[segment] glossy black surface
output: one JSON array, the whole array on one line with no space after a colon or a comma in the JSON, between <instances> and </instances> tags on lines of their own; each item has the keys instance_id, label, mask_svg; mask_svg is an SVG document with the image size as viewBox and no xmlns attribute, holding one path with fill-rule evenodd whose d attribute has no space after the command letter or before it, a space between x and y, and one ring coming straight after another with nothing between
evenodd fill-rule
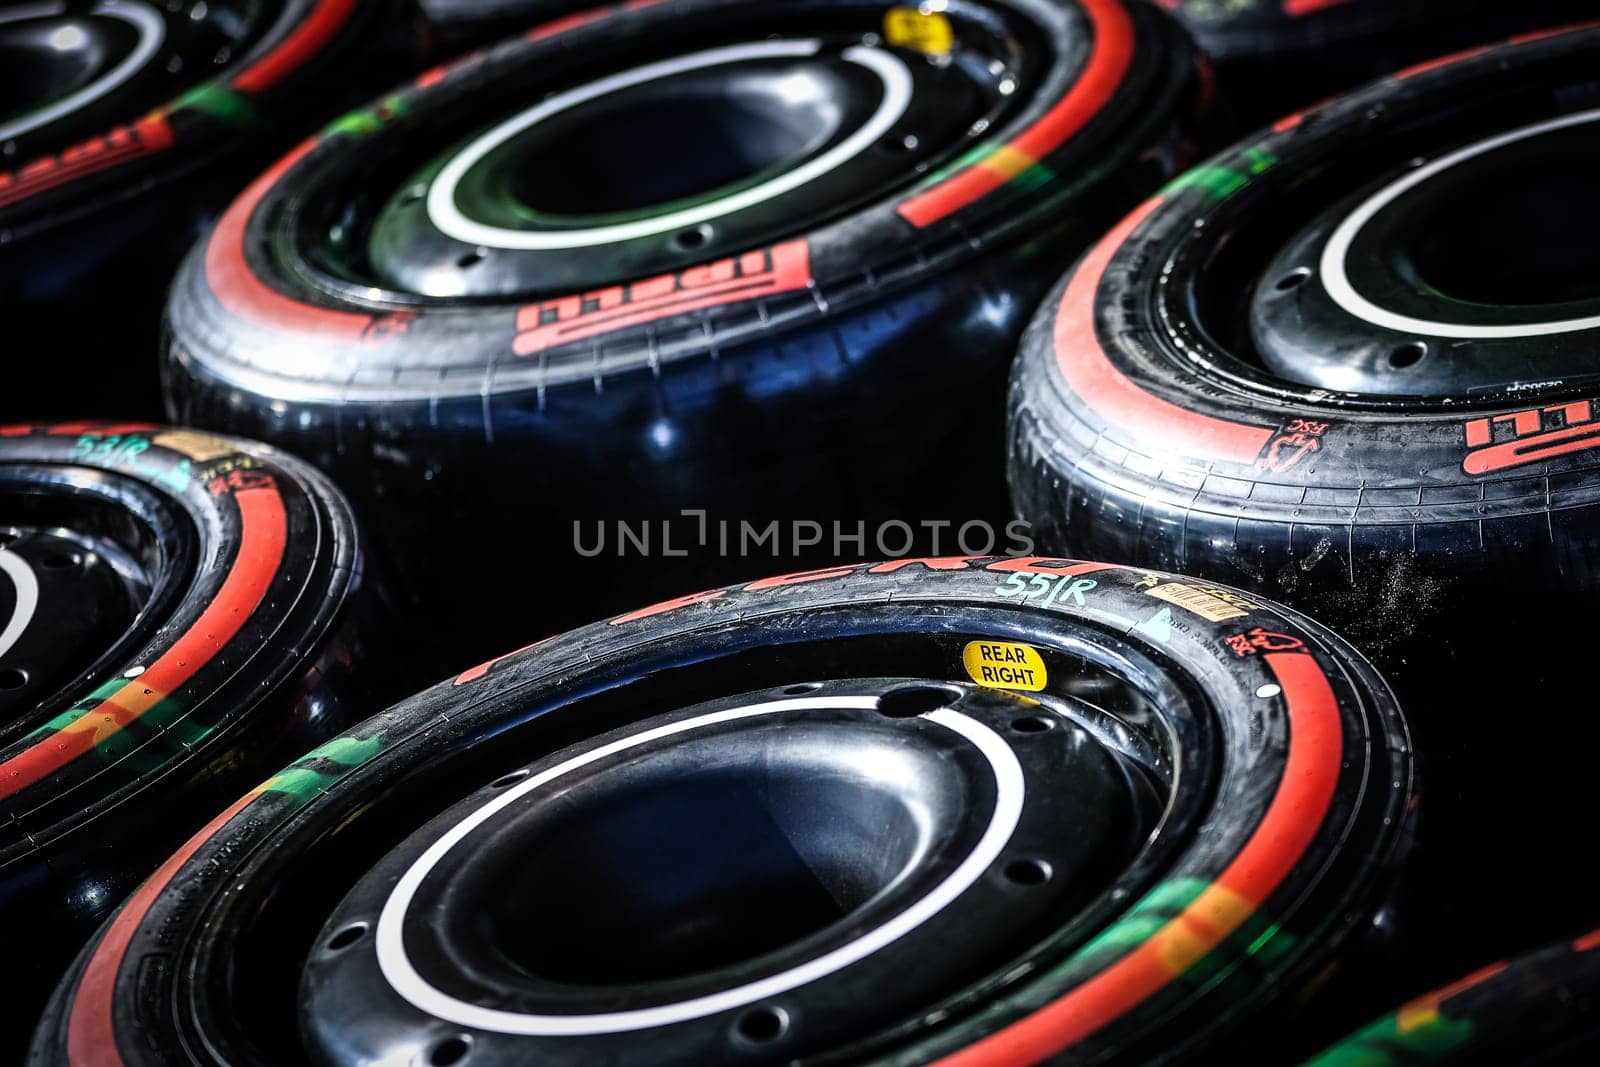
<instances>
[{"instance_id":1,"label":"glossy black surface","mask_svg":"<svg viewBox=\"0 0 1600 1067\"><path fill-rule=\"evenodd\" d=\"M1021 813L992 869L920 925L830 978L642 1030L543 1036L479 1033L471 1039L476 1062L648 1063L786 1059L837 1049L899 1016L921 1011L1004 960L1101 893L1145 846L1165 805L1146 771L1095 736L1072 701L1023 702L960 683L862 679L726 698L639 722L503 776L417 831L372 868L327 921L302 984L302 1025L314 1059L426 1057L439 1038L438 1019L395 1008L394 991L376 965L374 930L397 877L457 824L510 790L517 795L448 851L416 890L403 923L405 951L425 981L459 999L508 1011L568 1018L675 1006L767 980L845 949L915 906L953 877L1015 802ZM1021 764L1021 797L972 738L925 716L943 707L964 718ZM689 720L743 712L776 700L783 709L682 730L605 753L615 746ZM599 756L529 789L518 786L592 754ZM870 706L853 710L834 706L852 696Z\"/></svg>"}]
</instances>

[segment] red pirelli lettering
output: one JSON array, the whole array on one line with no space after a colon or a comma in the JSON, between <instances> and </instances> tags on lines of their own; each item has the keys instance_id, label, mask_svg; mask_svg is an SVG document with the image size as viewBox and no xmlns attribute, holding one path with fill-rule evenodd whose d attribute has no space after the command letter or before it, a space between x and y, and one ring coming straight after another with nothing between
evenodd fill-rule
<instances>
[{"instance_id":1,"label":"red pirelli lettering","mask_svg":"<svg viewBox=\"0 0 1600 1067\"><path fill-rule=\"evenodd\" d=\"M673 315L804 289L812 283L808 245L802 239L619 286L546 300L519 308L516 320L517 335L512 348L518 356L530 355L567 343L658 320Z\"/></svg>"},{"instance_id":2,"label":"red pirelli lettering","mask_svg":"<svg viewBox=\"0 0 1600 1067\"><path fill-rule=\"evenodd\" d=\"M1462 463L1464 472L1470 475L1487 474L1600 447L1600 422L1596 421L1592 400L1579 401L1472 419L1463 424L1468 451Z\"/></svg>"}]
</instances>

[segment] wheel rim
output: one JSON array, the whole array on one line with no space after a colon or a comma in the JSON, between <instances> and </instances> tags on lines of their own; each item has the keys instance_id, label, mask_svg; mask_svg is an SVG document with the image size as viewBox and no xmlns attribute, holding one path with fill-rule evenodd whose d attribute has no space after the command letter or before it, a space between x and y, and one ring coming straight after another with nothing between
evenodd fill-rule
<instances>
[{"instance_id":1,"label":"wheel rim","mask_svg":"<svg viewBox=\"0 0 1600 1067\"><path fill-rule=\"evenodd\" d=\"M1595 149L1600 96L1592 75L1593 33L1576 30L1404 73L1319 108L1193 172L1163 198L1183 202L1184 229L1173 231L1155 292L1158 313L1186 352L1172 359L1243 394L1344 409L1460 411L1514 400L1531 402L1585 394L1594 382L1588 339L1600 325L1600 269L1568 217ZM1525 257L1543 247L1557 252L1532 263ZM1527 239L1530 233L1561 234L1547 243ZM1505 89L1506 70L1518 72L1515 85Z\"/></svg>"},{"instance_id":2,"label":"wheel rim","mask_svg":"<svg viewBox=\"0 0 1600 1067\"><path fill-rule=\"evenodd\" d=\"M181 522L159 498L130 480L103 473L43 465L0 472L0 639L0 741L6 743L46 723L81 694L84 678L91 678L157 630L193 571L195 546Z\"/></svg>"},{"instance_id":3,"label":"wheel rim","mask_svg":"<svg viewBox=\"0 0 1600 1067\"><path fill-rule=\"evenodd\" d=\"M1257 290L1252 311L1256 339L1268 368L1306 385L1375 394L1452 396L1494 390L1534 378L1560 378L1590 372L1589 362L1575 350L1554 350L1540 339L1600 328L1600 261L1574 225L1600 146L1595 130L1600 111L1586 111L1512 129L1434 157L1367 194L1327 211L1278 253ZM1297 338L1285 318L1303 312L1301 286L1314 279L1334 305L1363 327L1416 336L1417 340L1364 346L1351 357L1324 360ZM1493 360L1461 359L1460 347L1488 341L1522 342Z\"/></svg>"},{"instance_id":4,"label":"wheel rim","mask_svg":"<svg viewBox=\"0 0 1600 1067\"><path fill-rule=\"evenodd\" d=\"M732 27L632 50L625 61L602 47L576 71L516 87L537 73L507 72L469 89L475 133L441 153L439 132L451 121L437 118L406 137L369 141L370 167L319 187L279 225L288 266L308 282L344 299L412 306L435 300L486 301L597 288L732 256L825 224L956 160L983 132L1026 106L1044 73L1028 34L980 12L971 15L949 52L930 54L884 41L879 11L863 11L824 25L800 13L779 23L770 38L743 38Z\"/></svg>"},{"instance_id":5,"label":"wheel rim","mask_svg":"<svg viewBox=\"0 0 1600 1067\"><path fill-rule=\"evenodd\" d=\"M860 1039L882 1017L929 1006L970 978L1002 965L1039 933L1097 896L1138 853L1164 807L1148 774L1096 738L1069 702L1023 703L958 683L887 680L798 686L709 703L638 724L603 745L512 772L416 835L360 882L330 919L305 972L302 1000L309 1041L324 1054L364 1038L426 1058L440 1041L437 1019L491 1033L459 1036L477 1060L527 1057L530 1037L626 1057L649 1028L653 1056L669 1046L680 1060L708 1054L808 1055ZM374 959L384 982L422 1012L414 1020L352 1023L348 990L373 980ZM373 945L355 949L344 938L370 928ZM561 933L524 912L563 916ZM880 981L900 974L892 993Z\"/></svg>"}]
</instances>

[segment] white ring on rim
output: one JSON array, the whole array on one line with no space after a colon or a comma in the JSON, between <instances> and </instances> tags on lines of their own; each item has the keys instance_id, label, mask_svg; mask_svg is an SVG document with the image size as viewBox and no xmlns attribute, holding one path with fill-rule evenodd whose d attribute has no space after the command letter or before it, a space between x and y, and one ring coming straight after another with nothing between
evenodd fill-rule
<instances>
[{"instance_id":1,"label":"white ring on rim","mask_svg":"<svg viewBox=\"0 0 1600 1067\"><path fill-rule=\"evenodd\" d=\"M883 83L883 96L876 110L861 127L830 150L766 182L712 202L652 218L608 226L554 231L527 231L490 226L467 218L455 204L458 183L484 156L514 136L559 113L586 102L646 82L712 66L753 59L815 55L822 46L816 39L751 43L713 49L642 66L556 95L492 128L451 159L431 183L426 207L432 223L447 236L470 245L520 250L554 250L595 246L684 229L777 197L834 170L876 142L903 116L913 93L911 71L892 52L856 45L842 51L842 57L876 74Z\"/></svg>"},{"instance_id":2,"label":"white ring on rim","mask_svg":"<svg viewBox=\"0 0 1600 1067\"><path fill-rule=\"evenodd\" d=\"M4 655L26 630L36 610L38 601L38 586L36 576L24 558L0 546L0 571L4 571L14 585L16 602L10 619L0 634L0 656Z\"/></svg>"},{"instance_id":3,"label":"white ring on rim","mask_svg":"<svg viewBox=\"0 0 1600 1067\"><path fill-rule=\"evenodd\" d=\"M395 991L420 1010L457 1025L501 1033L540 1036L576 1036L626 1032L688 1021L771 997L825 977L876 952L928 920L973 885L1002 851L1019 821L1025 789L1021 767L1011 749L991 729L960 713L944 707L921 716L961 735L986 757L995 776L996 802L989 824L972 851L943 882L902 912L857 939L791 969L738 987L676 1003L638 1010L570 1016L526 1014L483 1007L454 998L430 985L412 966L403 943L404 918L421 883L442 858L476 828L527 793L571 771L643 743L716 724L800 708L874 709L877 697L845 696L779 700L716 712L651 729L596 748L519 783L463 819L424 852L396 883L379 917L374 938L381 971Z\"/></svg>"},{"instance_id":4,"label":"white ring on rim","mask_svg":"<svg viewBox=\"0 0 1600 1067\"><path fill-rule=\"evenodd\" d=\"M1320 281L1338 306L1364 321L1393 330L1462 339L1503 339L1553 335L1600 327L1600 316L1517 325L1489 325L1429 321L1386 310L1362 296L1350 281L1346 269L1349 252L1358 235L1376 214L1409 190L1456 165L1514 143L1550 132L1600 120L1600 108L1564 116L1514 130L1455 151L1411 172L1366 200L1336 229L1322 253Z\"/></svg>"},{"instance_id":5,"label":"white ring on rim","mask_svg":"<svg viewBox=\"0 0 1600 1067\"><path fill-rule=\"evenodd\" d=\"M131 78L158 50L165 38L165 24L160 14L148 5L132 0L103 0L88 13L118 19L134 27L140 37L134 49L116 66L87 85L47 106L27 113L7 123L0 123L0 140L6 140L49 123L102 97ZM0 12L0 23L65 14L67 6L59 4L39 4Z\"/></svg>"}]
</instances>

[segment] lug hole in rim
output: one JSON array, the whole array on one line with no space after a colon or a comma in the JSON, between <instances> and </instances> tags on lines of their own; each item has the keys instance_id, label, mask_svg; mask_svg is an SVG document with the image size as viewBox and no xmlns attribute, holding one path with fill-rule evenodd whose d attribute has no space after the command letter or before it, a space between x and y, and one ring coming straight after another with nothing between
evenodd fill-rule
<instances>
[{"instance_id":1,"label":"lug hole in rim","mask_svg":"<svg viewBox=\"0 0 1600 1067\"><path fill-rule=\"evenodd\" d=\"M426 1062L430 1067L450 1067L463 1061L467 1058L471 1048L471 1039L464 1035L453 1035L437 1042L428 1050Z\"/></svg>"},{"instance_id":2,"label":"lug hole in rim","mask_svg":"<svg viewBox=\"0 0 1600 1067\"><path fill-rule=\"evenodd\" d=\"M766 1043L776 1039L784 1034L788 1027L788 1017L779 1009L771 1007L760 1007L745 1013L739 1018L736 1029L740 1036L753 1043Z\"/></svg>"},{"instance_id":3,"label":"lug hole in rim","mask_svg":"<svg viewBox=\"0 0 1600 1067\"><path fill-rule=\"evenodd\" d=\"M913 718L950 705L960 698L960 692L952 687L933 685L912 685L891 690L879 697L877 710L888 718Z\"/></svg>"},{"instance_id":4,"label":"lug hole in rim","mask_svg":"<svg viewBox=\"0 0 1600 1067\"><path fill-rule=\"evenodd\" d=\"M1428 351L1427 345L1421 342L1414 342L1395 348L1388 357L1389 366L1395 369L1405 369L1413 366L1420 362L1426 355Z\"/></svg>"},{"instance_id":5,"label":"lug hole in rim","mask_svg":"<svg viewBox=\"0 0 1600 1067\"><path fill-rule=\"evenodd\" d=\"M490 788L496 789L500 789L508 787L526 778L529 772L526 770L518 770L503 775L490 783Z\"/></svg>"},{"instance_id":6,"label":"lug hole in rim","mask_svg":"<svg viewBox=\"0 0 1600 1067\"><path fill-rule=\"evenodd\" d=\"M78 566L82 561L82 557L74 553L52 553L44 558L41 562L41 567L52 570L63 570Z\"/></svg>"},{"instance_id":7,"label":"lug hole in rim","mask_svg":"<svg viewBox=\"0 0 1600 1067\"><path fill-rule=\"evenodd\" d=\"M1003 872L1006 879L1014 884L1029 887L1043 885L1053 877L1053 870L1047 862L1037 859L1029 858L1009 862Z\"/></svg>"},{"instance_id":8,"label":"lug hole in rim","mask_svg":"<svg viewBox=\"0 0 1600 1067\"><path fill-rule=\"evenodd\" d=\"M332 936L325 945L326 949L332 951L339 951L349 947L363 938L368 928L368 924L364 922L356 922L345 927Z\"/></svg>"},{"instance_id":9,"label":"lug hole in rim","mask_svg":"<svg viewBox=\"0 0 1600 1067\"><path fill-rule=\"evenodd\" d=\"M16 690L25 686L29 679L28 672L21 668L11 667L0 670L0 690Z\"/></svg>"},{"instance_id":10,"label":"lug hole in rim","mask_svg":"<svg viewBox=\"0 0 1600 1067\"><path fill-rule=\"evenodd\" d=\"M1015 731L1023 733L1041 733L1054 729L1055 721L1044 716L1028 716L1012 721L1011 726Z\"/></svg>"},{"instance_id":11,"label":"lug hole in rim","mask_svg":"<svg viewBox=\"0 0 1600 1067\"><path fill-rule=\"evenodd\" d=\"M461 269L467 269L477 265L483 261L486 254L485 250L480 248L466 253L460 256L456 261L456 266Z\"/></svg>"},{"instance_id":12,"label":"lug hole in rim","mask_svg":"<svg viewBox=\"0 0 1600 1067\"><path fill-rule=\"evenodd\" d=\"M673 239L673 246L681 250L688 251L697 250L705 246L710 240L712 233L711 226L703 224L680 232Z\"/></svg>"},{"instance_id":13,"label":"lug hole in rim","mask_svg":"<svg viewBox=\"0 0 1600 1067\"><path fill-rule=\"evenodd\" d=\"M1310 280L1312 273L1308 268L1300 268L1280 278L1275 286L1276 292L1285 293L1294 291Z\"/></svg>"}]
</instances>

